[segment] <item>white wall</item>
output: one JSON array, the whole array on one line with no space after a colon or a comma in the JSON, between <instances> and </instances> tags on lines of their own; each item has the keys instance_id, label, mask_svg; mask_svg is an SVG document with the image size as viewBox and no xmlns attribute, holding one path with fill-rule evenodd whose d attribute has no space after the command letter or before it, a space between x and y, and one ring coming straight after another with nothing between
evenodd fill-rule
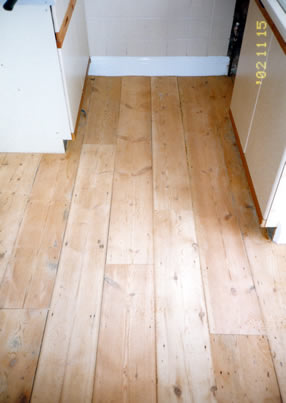
<instances>
[{"instance_id":1,"label":"white wall","mask_svg":"<svg viewBox=\"0 0 286 403\"><path fill-rule=\"evenodd\" d=\"M91 56L226 56L234 11L235 0L85 0L90 52Z\"/></svg>"}]
</instances>

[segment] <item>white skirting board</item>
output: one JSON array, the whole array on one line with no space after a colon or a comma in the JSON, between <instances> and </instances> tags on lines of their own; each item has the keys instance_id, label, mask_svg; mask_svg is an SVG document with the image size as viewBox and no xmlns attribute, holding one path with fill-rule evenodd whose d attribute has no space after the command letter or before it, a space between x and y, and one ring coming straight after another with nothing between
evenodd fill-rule
<instances>
[{"instance_id":1,"label":"white skirting board","mask_svg":"<svg viewBox=\"0 0 286 403\"><path fill-rule=\"evenodd\" d=\"M229 57L221 56L197 57L180 56L154 57L134 57L124 56L120 57L102 56L92 56L89 72L89 75L104 76L216 76L227 75L229 62Z\"/></svg>"},{"instance_id":2,"label":"white skirting board","mask_svg":"<svg viewBox=\"0 0 286 403\"><path fill-rule=\"evenodd\" d=\"M280 224L279 224L275 232L273 239L274 242L278 244L286 244L286 221L284 220L285 221Z\"/></svg>"}]
</instances>

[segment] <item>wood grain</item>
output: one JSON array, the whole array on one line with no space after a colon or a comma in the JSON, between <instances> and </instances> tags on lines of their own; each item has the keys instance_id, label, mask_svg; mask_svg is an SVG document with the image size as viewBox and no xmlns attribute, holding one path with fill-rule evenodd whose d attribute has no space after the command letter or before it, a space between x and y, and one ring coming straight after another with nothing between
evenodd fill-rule
<instances>
[{"instance_id":1,"label":"wood grain","mask_svg":"<svg viewBox=\"0 0 286 403\"><path fill-rule=\"evenodd\" d=\"M213 335L211 339L216 381L216 397L218 402L224 403L237 402L241 403L248 402L281 402L279 390L267 338L263 336L244 336L222 335Z\"/></svg>"},{"instance_id":2,"label":"wood grain","mask_svg":"<svg viewBox=\"0 0 286 403\"><path fill-rule=\"evenodd\" d=\"M53 281L55 279L60 251L67 217L64 213L68 205L64 202L56 202L49 204L42 201L35 201L28 204L27 211L14 249L12 258L9 261L5 275L1 283L0 290L0 306L6 308L22 308L25 304L31 285L30 283L34 281L33 276L38 276L40 271L42 276L44 271L50 271L50 281L41 285L41 281L38 282L35 297L38 301L38 305L42 305L45 300L47 306L51 296ZM48 280L47 272L44 279Z\"/></svg>"},{"instance_id":3,"label":"wood grain","mask_svg":"<svg viewBox=\"0 0 286 403\"><path fill-rule=\"evenodd\" d=\"M0 249L0 284L6 273L8 262L11 257L13 249L28 201L32 187L40 162L41 156L30 154L1 154L0 165Z\"/></svg>"},{"instance_id":4,"label":"wood grain","mask_svg":"<svg viewBox=\"0 0 286 403\"><path fill-rule=\"evenodd\" d=\"M230 186L225 165L223 152L219 138L219 133L225 131L225 123L228 122L226 98L220 98L214 89L209 89L211 78L180 78L179 83L187 146L190 163L190 170L198 238L204 281L211 332L226 334L264 334L265 332L253 281L238 222L234 212Z\"/></svg>"},{"instance_id":5,"label":"wood grain","mask_svg":"<svg viewBox=\"0 0 286 403\"><path fill-rule=\"evenodd\" d=\"M24 310L0 310L0 360L1 364L0 369L0 401L5 403L24 402L28 402L30 398L33 381L37 365L44 328L46 320L47 312L43 310L32 311Z\"/></svg>"},{"instance_id":6,"label":"wood grain","mask_svg":"<svg viewBox=\"0 0 286 403\"><path fill-rule=\"evenodd\" d=\"M186 157L180 106L178 94L177 82L175 78L170 79L162 78L152 78L152 115L153 125L152 129L153 141L154 186L154 210L167 210L172 209L177 210L192 209L192 202L191 198Z\"/></svg>"},{"instance_id":7,"label":"wood grain","mask_svg":"<svg viewBox=\"0 0 286 403\"><path fill-rule=\"evenodd\" d=\"M251 269L264 320L280 388L281 393L283 400L286 400L286 379L285 375L286 361L286 344L285 319L286 294L285 290L286 278L286 247L283 245L276 245L266 238L264 231L261 230L248 186L232 128L229 121L229 128L221 136L221 140L223 148L228 174L230 181L236 215L238 219ZM232 91L221 82L221 91L225 93Z\"/></svg>"},{"instance_id":8,"label":"wood grain","mask_svg":"<svg viewBox=\"0 0 286 403\"><path fill-rule=\"evenodd\" d=\"M154 279L153 266L139 265L106 265L100 331L98 348L93 401L97 403L119 402L156 402L155 337L154 306Z\"/></svg>"},{"instance_id":9,"label":"wood grain","mask_svg":"<svg viewBox=\"0 0 286 403\"><path fill-rule=\"evenodd\" d=\"M120 104L121 84L121 77L91 77L90 80L92 84L91 91L91 95L89 111L87 115L88 122L87 125L87 130L84 142L86 144L116 144L116 140L118 124Z\"/></svg>"},{"instance_id":10,"label":"wood grain","mask_svg":"<svg viewBox=\"0 0 286 403\"><path fill-rule=\"evenodd\" d=\"M45 308L49 307L57 272L58 264L72 196L83 138L83 133L79 133L78 139L70 145L65 155L43 155L41 160L19 232L10 256L8 264L0 286L0 306L6 308Z\"/></svg>"},{"instance_id":11,"label":"wood grain","mask_svg":"<svg viewBox=\"0 0 286 403\"><path fill-rule=\"evenodd\" d=\"M115 172L108 246L107 259L107 264L153 264L152 232L153 228L152 217L152 166L151 143L151 114L150 79L142 77L122 78L122 90L116 154Z\"/></svg>"},{"instance_id":12,"label":"wood grain","mask_svg":"<svg viewBox=\"0 0 286 403\"><path fill-rule=\"evenodd\" d=\"M1 218L0 225L0 283L5 275L5 271L6 271L9 260L10 259L17 236L23 217L24 212L28 202L28 195L23 195L21 194L1 192L0 195L0 214Z\"/></svg>"},{"instance_id":13,"label":"wood grain","mask_svg":"<svg viewBox=\"0 0 286 403\"><path fill-rule=\"evenodd\" d=\"M32 397L32 402L55 402L59 401L78 402L91 401L92 395L95 363L100 314L105 259L114 163L114 147L109 145L84 145L82 152L68 225L65 236L63 249L44 339Z\"/></svg>"},{"instance_id":14,"label":"wood grain","mask_svg":"<svg viewBox=\"0 0 286 403\"><path fill-rule=\"evenodd\" d=\"M2 157L0 165L0 185L1 193L15 193L23 195L28 195L31 191L32 187L37 171L41 158L41 154L28 154L12 153L10 154L2 154Z\"/></svg>"},{"instance_id":15,"label":"wood grain","mask_svg":"<svg viewBox=\"0 0 286 403\"><path fill-rule=\"evenodd\" d=\"M83 99L88 116L81 115L77 140L69 143L67 156L0 155L0 240L4 246L6 263L0 299L21 309L0 309L0 401L65 402L188 402L235 402L280 401L279 390L286 402L286 311L286 248L270 242L260 228L243 169L228 114L232 83L227 77L179 78L179 93L176 78L152 78L152 97L150 98L150 78L123 78L120 110L118 92L109 112L108 99L114 88L108 80L101 82L100 92L96 92L97 82L92 76L88 81L90 100L96 93L106 103L104 116L92 141L100 143L82 146L83 137L91 125L88 98ZM117 194L114 198L113 234L120 233L113 246L117 256L134 261L134 256L155 264L111 264L106 266L113 182ZM144 254L132 254L126 247L135 237ZM50 306L46 328L46 310L25 309ZM242 334L209 334L209 322L212 332L238 332ZM117 175L121 182L116 183L114 172L115 158ZM146 230L150 227L151 238L147 243ZM38 360L42 337L42 349Z\"/></svg>"},{"instance_id":16,"label":"wood grain","mask_svg":"<svg viewBox=\"0 0 286 403\"><path fill-rule=\"evenodd\" d=\"M179 101L177 83L175 78L153 78L152 82L154 185L154 243L156 294L156 316L158 391L158 402L177 402L214 401L213 389L214 384L207 319L201 275L197 241L195 231L183 130Z\"/></svg>"}]
</instances>

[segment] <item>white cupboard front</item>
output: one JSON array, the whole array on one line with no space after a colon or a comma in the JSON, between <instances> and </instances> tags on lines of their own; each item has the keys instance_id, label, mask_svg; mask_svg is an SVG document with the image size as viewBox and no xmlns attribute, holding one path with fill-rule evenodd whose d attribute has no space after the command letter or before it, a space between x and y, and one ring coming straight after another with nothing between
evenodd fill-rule
<instances>
[{"instance_id":1,"label":"white cupboard front","mask_svg":"<svg viewBox=\"0 0 286 403\"><path fill-rule=\"evenodd\" d=\"M262 84L256 106L248 143L245 155L258 199L265 222L263 223L267 227L277 227L279 223L273 219L271 209L273 202L286 160L286 81L285 77L286 71L286 57L277 40L273 35L268 51L267 72L267 76ZM286 206L286 193L285 200L284 209Z\"/></svg>"},{"instance_id":2,"label":"white cupboard front","mask_svg":"<svg viewBox=\"0 0 286 403\"><path fill-rule=\"evenodd\" d=\"M280 243L286 243L286 216L285 212L286 200L285 182L286 146L286 55L269 25L266 29L266 33L262 41L267 43L265 59L266 65L266 76L258 86L256 82L257 62L263 60L259 58L261 50L261 36L257 35L257 28L262 21L264 27L266 22L255 1L251 0L250 5L235 84L231 104L231 112L235 126L244 155L257 199L262 217L261 226L278 228L274 240Z\"/></svg>"},{"instance_id":3,"label":"white cupboard front","mask_svg":"<svg viewBox=\"0 0 286 403\"><path fill-rule=\"evenodd\" d=\"M40 0L36 2L31 0L19 0L12 11L6 11L2 8L3 0L0 0L0 25L1 29L0 42L0 152L22 152L65 153L64 141L71 139L74 131L89 57L88 52L83 0L78 0L66 36L62 49L57 50L54 25L51 7L56 8L58 4L51 0Z\"/></svg>"}]
</instances>

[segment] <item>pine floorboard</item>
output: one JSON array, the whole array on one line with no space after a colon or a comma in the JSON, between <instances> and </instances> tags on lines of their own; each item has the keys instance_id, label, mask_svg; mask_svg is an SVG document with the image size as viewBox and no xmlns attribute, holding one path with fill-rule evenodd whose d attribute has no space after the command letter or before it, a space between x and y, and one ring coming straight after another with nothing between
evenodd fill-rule
<instances>
[{"instance_id":1,"label":"pine floorboard","mask_svg":"<svg viewBox=\"0 0 286 403\"><path fill-rule=\"evenodd\" d=\"M0 224L0 282L2 281L7 269L8 262L12 255L14 247L23 218L27 205L29 197L41 159L41 155L29 154L1 154L0 163L0 213L1 217Z\"/></svg>"},{"instance_id":2,"label":"pine floorboard","mask_svg":"<svg viewBox=\"0 0 286 403\"><path fill-rule=\"evenodd\" d=\"M118 124L117 135L115 169L108 245L107 264L153 264L153 236L152 231L153 227L152 214L152 163L151 140L151 105L150 80L146 77L126 77L122 79L120 114Z\"/></svg>"},{"instance_id":3,"label":"pine floorboard","mask_svg":"<svg viewBox=\"0 0 286 403\"><path fill-rule=\"evenodd\" d=\"M163 403L182 402L286 402L286 246L272 244L260 229L228 115L233 82L227 77L182 78L170 77L88 77L76 141L69 143L66 155L0 154L0 402L66 402L70 403L153 402Z\"/></svg>"},{"instance_id":4,"label":"pine floorboard","mask_svg":"<svg viewBox=\"0 0 286 403\"><path fill-rule=\"evenodd\" d=\"M253 277L255 287L258 297L271 350L271 351L283 401L286 401L286 324L285 320L286 314L286 245L276 245L267 238L265 232L260 229L252 198L250 194L239 153L230 121L225 119L225 130L220 133L221 142L223 146L224 153L224 157L231 186L232 197L234 202L235 214L239 223ZM216 92L219 100L223 103L229 104L232 88L228 83L221 79L212 79L210 82L210 89Z\"/></svg>"},{"instance_id":5,"label":"pine floorboard","mask_svg":"<svg viewBox=\"0 0 286 403\"><path fill-rule=\"evenodd\" d=\"M185 149L184 133L181 114L177 82L176 78L152 78L152 99L154 182L154 252L156 300L156 329L158 392L158 403L175 402L179 399L183 402L198 401L210 402L214 400L212 392L214 384L208 327L197 242L192 204L191 191Z\"/></svg>"},{"instance_id":6,"label":"pine floorboard","mask_svg":"<svg viewBox=\"0 0 286 403\"><path fill-rule=\"evenodd\" d=\"M107 265L105 271L102 309L95 378L93 401L97 403L114 402L122 403L126 402L151 403L156 402L156 368L155 345L155 329L154 306L153 265Z\"/></svg>"},{"instance_id":7,"label":"pine floorboard","mask_svg":"<svg viewBox=\"0 0 286 403\"><path fill-rule=\"evenodd\" d=\"M229 180L226 169L219 133L224 127L225 110L222 105L218 105L217 94L211 94L208 78L190 77L192 78L179 78L180 90L187 148L190 164L190 170L198 240L200 247L201 262L205 285L209 319L211 332L219 334L264 334L264 327L257 297L249 264L237 218L234 212ZM224 309L227 303L228 310Z\"/></svg>"}]
</instances>

